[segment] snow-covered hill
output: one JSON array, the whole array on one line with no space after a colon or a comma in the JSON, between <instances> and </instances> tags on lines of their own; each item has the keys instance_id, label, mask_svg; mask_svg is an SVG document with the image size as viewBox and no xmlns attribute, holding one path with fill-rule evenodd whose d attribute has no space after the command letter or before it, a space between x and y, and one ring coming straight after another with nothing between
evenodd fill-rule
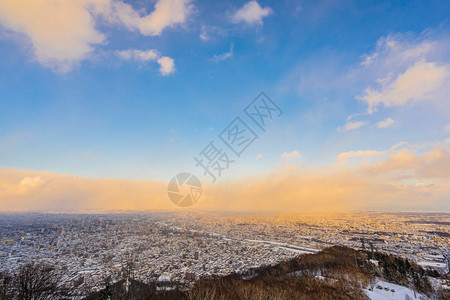
<instances>
[{"instance_id":1,"label":"snow-covered hill","mask_svg":"<svg viewBox=\"0 0 450 300\"><path fill-rule=\"evenodd\" d=\"M420 293L414 291L406 287L391 283L378 279L374 286L373 291L367 290L369 289L364 289L364 291L368 296L372 300L384 300L388 299L391 300L420 299L429 299L428 297Z\"/></svg>"}]
</instances>

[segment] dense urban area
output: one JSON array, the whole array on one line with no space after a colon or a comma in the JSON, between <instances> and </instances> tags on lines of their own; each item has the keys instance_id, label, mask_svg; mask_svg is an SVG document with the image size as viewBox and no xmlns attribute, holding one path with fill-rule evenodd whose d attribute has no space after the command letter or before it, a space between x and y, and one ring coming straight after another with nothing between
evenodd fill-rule
<instances>
[{"instance_id":1,"label":"dense urban area","mask_svg":"<svg viewBox=\"0 0 450 300\"><path fill-rule=\"evenodd\" d=\"M80 291L95 290L103 288L100 284L107 275L113 281L119 279L127 262L132 258L134 278L143 282L175 282L186 285L198 279L211 274L223 275L276 264L305 253L314 253L331 246L346 246L351 248L393 254L413 260L426 269L433 269L444 275L449 272L450 236L450 215L443 213L409 213L365 212L341 214L282 215L247 213L126 213L104 214L42 214L38 213L18 214L0 214L0 271L6 270L11 272L30 262L47 262L56 266L62 277L62 283Z\"/></svg>"}]
</instances>

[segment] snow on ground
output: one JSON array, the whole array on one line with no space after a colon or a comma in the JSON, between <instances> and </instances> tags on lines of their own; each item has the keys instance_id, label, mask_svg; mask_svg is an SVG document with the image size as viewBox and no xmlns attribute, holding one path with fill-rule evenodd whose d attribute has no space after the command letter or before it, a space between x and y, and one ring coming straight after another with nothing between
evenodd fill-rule
<instances>
[{"instance_id":1,"label":"snow on ground","mask_svg":"<svg viewBox=\"0 0 450 300\"><path fill-rule=\"evenodd\" d=\"M423 257L431 258L432 259L436 259L445 260L445 257L442 255L436 255L426 254L428 255L423 255Z\"/></svg>"},{"instance_id":2,"label":"snow on ground","mask_svg":"<svg viewBox=\"0 0 450 300\"><path fill-rule=\"evenodd\" d=\"M307 251L295 249L287 247L278 247L278 248L286 250L300 254L309 254L313 253L311 251Z\"/></svg>"},{"instance_id":3,"label":"snow on ground","mask_svg":"<svg viewBox=\"0 0 450 300\"><path fill-rule=\"evenodd\" d=\"M434 289L450 289L450 286L446 285L447 281L448 280L443 279L433 278L434 277L429 277L429 279Z\"/></svg>"},{"instance_id":4,"label":"snow on ground","mask_svg":"<svg viewBox=\"0 0 450 300\"><path fill-rule=\"evenodd\" d=\"M367 290L369 289L364 289L364 291L371 300L403 300L408 296L412 299L430 299L423 294L416 292L415 294L413 290L406 287L386 282L381 280L377 280L375 285L373 291Z\"/></svg>"},{"instance_id":5,"label":"snow on ground","mask_svg":"<svg viewBox=\"0 0 450 300\"><path fill-rule=\"evenodd\" d=\"M286 250L293 250L291 249L303 251L305 253L316 253L320 251L317 249L308 248L294 245L286 244L288 243L270 241L262 240L252 240L249 239L245 240L245 241L253 243L260 243L269 244L282 247L283 248L292 248Z\"/></svg>"},{"instance_id":6,"label":"snow on ground","mask_svg":"<svg viewBox=\"0 0 450 300\"><path fill-rule=\"evenodd\" d=\"M421 261L417 264L423 267L430 267L444 269L448 268L446 263L437 262Z\"/></svg>"}]
</instances>

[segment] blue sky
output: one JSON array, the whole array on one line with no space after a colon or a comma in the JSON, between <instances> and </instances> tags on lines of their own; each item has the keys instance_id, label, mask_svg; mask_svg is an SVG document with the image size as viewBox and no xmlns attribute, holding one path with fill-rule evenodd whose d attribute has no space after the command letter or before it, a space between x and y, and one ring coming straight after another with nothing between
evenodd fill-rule
<instances>
[{"instance_id":1,"label":"blue sky","mask_svg":"<svg viewBox=\"0 0 450 300\"><path fill-rule=\"evenodd\" d=\"M150 1L86 0L57 6L55 0L41 0L32 5L28 1L7 1L0 6L0 168L39 171L76 175L89 178L112 178L152 180L167 180L179 171L200 172L192 159L231 122L263 90L283 109L284 114L272 124L223 177L230 180L270 173L283 168L306 169L315 174L322 168L337 169L381 163L402 149L418 157L435 149L447 156L450 130L450 108L448 100L450 27L449 22L450 3L446 1L204 1L169 0ZM401 179L401 183L449 183L446 175ZM352 153L344 166L337 161L341 153ZM409 172L418 166L413 165L400 171Z\"/></svg>"}]
</instances>

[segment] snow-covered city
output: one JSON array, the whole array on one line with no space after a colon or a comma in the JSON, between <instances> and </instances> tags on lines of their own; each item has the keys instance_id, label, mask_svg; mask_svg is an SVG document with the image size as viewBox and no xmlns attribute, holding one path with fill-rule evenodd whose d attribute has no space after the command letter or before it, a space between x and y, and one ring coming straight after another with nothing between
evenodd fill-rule
<instances>
[{"instance_id":1,"label":"snow-covered city","mask_svg":"<svg viewBox=\"0 0 450 300\"><path fill-rule=\"evenodd\" d=\"M447 275L449 271L449 235L450 222L448 214L418 213L393 213L361 212L349 214L279 215L248 213L127 213L105 214L2 214L0 221L0 270L15 270L30 262L48 262L54 264L61 273L63 283L83 292L102 288L101 283L105 276L110 276L113 282L121 277L124 265L131 258L134 264L135 278L143 282L156 281L168 281L187 285L204 276L237 273L264 266L274 265L302 254L315 253L329 246L342 246L392 254L410 259L426 269ZM392 297L392 289L399 293L407 293L399 287L392 288L386 283L380 282L379 287L367 292L372 299L377 295ZM435 284L446 284L435 280Z\"/></svg>"}]
</instances>

